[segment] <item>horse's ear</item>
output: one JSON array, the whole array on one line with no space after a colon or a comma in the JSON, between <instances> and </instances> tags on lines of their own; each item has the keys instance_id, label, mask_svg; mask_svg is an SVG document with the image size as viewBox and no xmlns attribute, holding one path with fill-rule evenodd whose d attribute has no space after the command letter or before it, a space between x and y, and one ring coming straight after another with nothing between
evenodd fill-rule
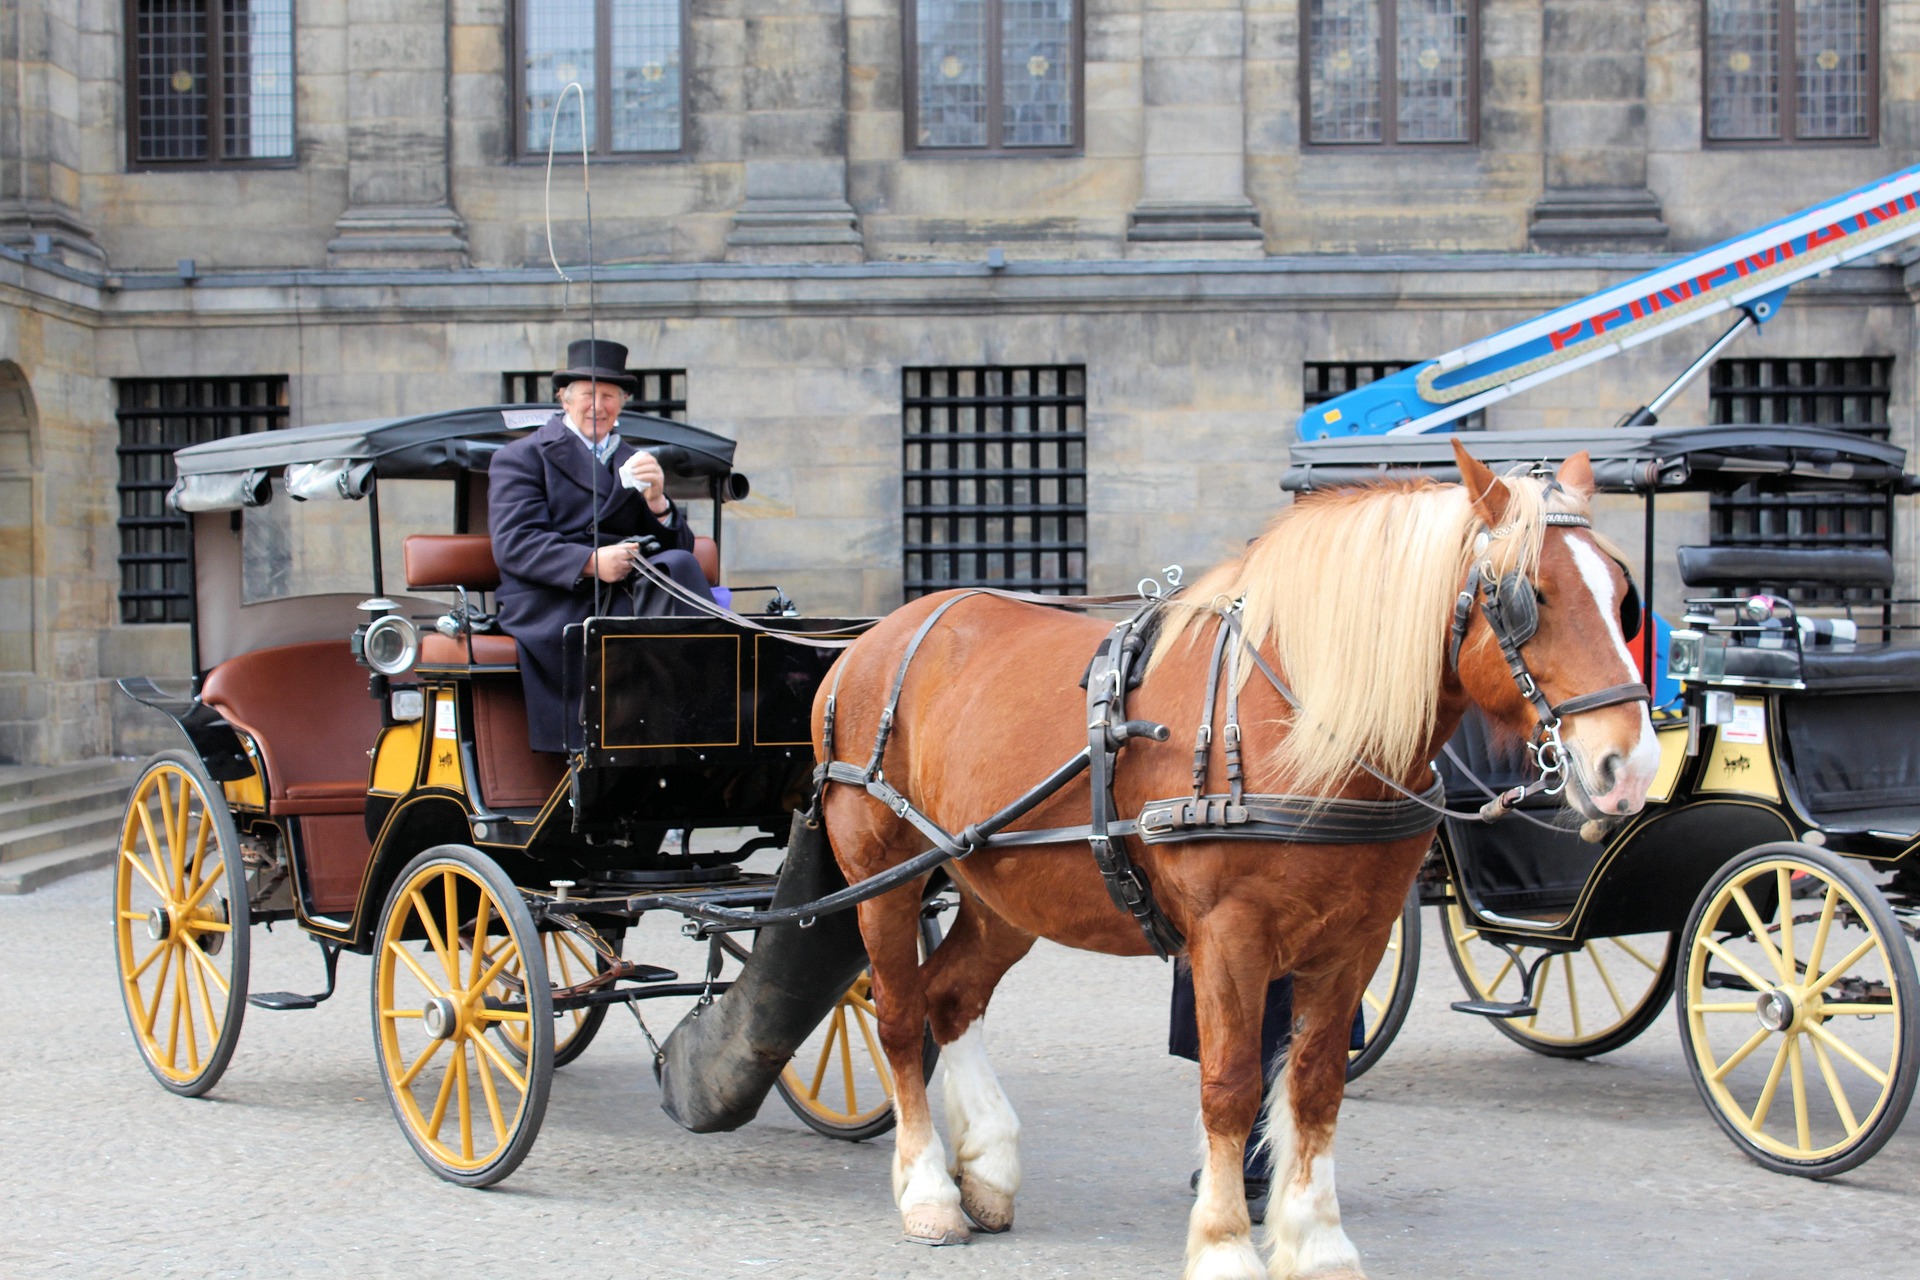
<instances>
[{"instance_id":1,"label":"horse's ear","mask_svg":"<svg viewBox=\"0 0 1920 1280\"><path fill-rule=\"evenodd\" d=\"M1497 527L1503 520L1509 501L1509 493L1490 469L1469 454L1456 435L1451 441L1463 484L1488 527Z\"/></svg>"},{"instance_id":2,"label":"horse's ear","mask_svg":"<svg viewBox=\"0 0 1920 1280\"><path fill-rule=\"evenodd\" d=\"M1595 490L1595 482L1589 454L1582 450L1567 458L1556 472L1556 480L1564 488L1576 496L1583 504L1590 503Z\"/></svg>"}]
</instances>

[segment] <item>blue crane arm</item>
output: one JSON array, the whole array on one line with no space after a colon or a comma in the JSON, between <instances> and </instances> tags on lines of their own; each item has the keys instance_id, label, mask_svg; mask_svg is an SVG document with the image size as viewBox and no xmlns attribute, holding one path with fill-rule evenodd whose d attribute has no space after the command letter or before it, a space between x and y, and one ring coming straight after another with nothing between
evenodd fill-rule
<instances>
[{"instance_id":1,"label":"blue crane arm","mask_svg":"<svg viewBox=\"0 0 1920 1280\"><path fill-rule=\"evenodd\" d=\"M1670 264L1307 409L1298 421L1297 438L1438 431L1483 406L1734 308L1759 325L1773 316L1794 283L1920 233L1920 166L1915 166L1678 260Z\"/></svg>"}]
</instances>

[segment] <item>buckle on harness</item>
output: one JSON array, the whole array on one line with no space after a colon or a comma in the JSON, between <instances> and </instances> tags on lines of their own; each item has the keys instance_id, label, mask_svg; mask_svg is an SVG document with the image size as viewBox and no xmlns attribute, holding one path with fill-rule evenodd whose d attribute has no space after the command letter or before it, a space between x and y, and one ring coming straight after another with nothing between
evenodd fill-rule
<instances>
[{"instance_id":1,"label":"buckle on harness","mask_svg":"<svg viewBox=\"0 0 1920 1280\"><path fill-rule=\"evenodd\" d=\"M1136 822L1136 831L1144 837L1149 837L1172 833L1177 827L1177 806L1168 806L1144 810L1139 816Z\"/></svg>"}]
</instances>

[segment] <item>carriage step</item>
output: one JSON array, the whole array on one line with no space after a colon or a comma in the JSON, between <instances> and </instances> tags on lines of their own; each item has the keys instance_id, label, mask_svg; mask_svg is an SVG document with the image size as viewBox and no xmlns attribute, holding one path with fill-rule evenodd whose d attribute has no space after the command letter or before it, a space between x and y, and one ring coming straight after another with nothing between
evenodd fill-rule
<instances>
[{"instance_id":1,"label":"carriage step","mask_svg":"<svg viewBox=\"0 0 1920 1280\"><path fill-rule=\"evenodd\" d=\"M1537 1006L1524 1002L1505 1002L1469 999L1452 1003L1450 1007L1458 1012L1505 1019L1535 1016L1539 1011Z\"/></svg>"},{"instance_id":2,"label":"carriage step","mask_svg":"<svg viewBox=\"0 0 1920 1280\"><path fill-rule=\"evenodd\" d=\"M247 998L249 1004L257 1008L279 1011L313 1009L326 997L280 991L276 992L250 993Z\"/></svg>"},{"instance_id":3,"label":"carriage step","mask_svg":"<svg viewBox=\"0 0 1920 1280\"><path fill-rule=\"evenodd\" d=\"M317 994L309 995L285 991L250 993L247 998L249 1005L266 1010L281 1011L313 1009L333 995L336 988L338 958L342 949L340 945L316 939L322 953L327 983L325 990Z\"/></svg>"}]
</instances>

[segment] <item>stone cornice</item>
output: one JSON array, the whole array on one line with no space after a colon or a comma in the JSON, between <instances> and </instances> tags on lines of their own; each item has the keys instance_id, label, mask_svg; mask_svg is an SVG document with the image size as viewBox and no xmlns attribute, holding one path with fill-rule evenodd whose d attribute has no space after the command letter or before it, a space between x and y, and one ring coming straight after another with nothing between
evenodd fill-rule
<instances>
[{"instance_id":1,"label":"stone cornice","mask_svg":"<svg viewBox=\"0 0 1920 1280\"><path fill-rule=\"evenodd\" d=\"M1676 260L1677 255L1459 254L1272 257L1245 261L1050 261L811 264L720 263L607 266L596 272L596 309L607 318L734 316L1097 312L1328 311L1399 309L1544 310ZM296 270L221 272L186 279L174 273L92 273L0 246L0 290L54 303L106 325L338 322L356 317L380 322L503 319L523 321L577 317L586 310L586 282L563 286L548 269L391 271ZM1796 287L1795 301L1804 306L1912 305L1897 265L1852 265Z\"/></svg>"}]
</instances>

